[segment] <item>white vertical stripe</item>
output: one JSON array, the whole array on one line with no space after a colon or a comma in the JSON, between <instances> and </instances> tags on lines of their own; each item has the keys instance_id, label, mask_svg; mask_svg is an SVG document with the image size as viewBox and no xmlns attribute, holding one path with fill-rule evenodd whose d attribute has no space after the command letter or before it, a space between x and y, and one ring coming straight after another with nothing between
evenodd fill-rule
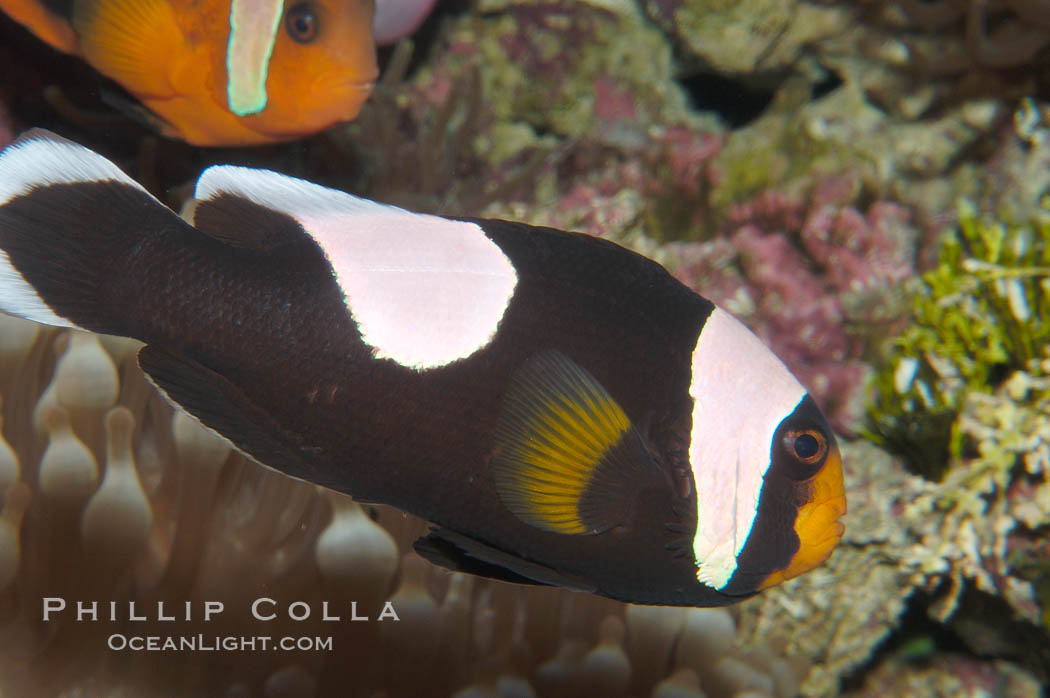
<instances>
[{"instance_id":1,"label":"white vertical stripe","mask_svg":"<svg viewBox=\"0 0 1050 698\"><path fill-rule=\"evenodd\" d=\"M41 129L28 132L0 153L0 207L39 188L57 184L72 184L84 182L115 181L132 186L145 193L143 188L111 162L97 153ZM78 327L68 320L59 316L45 304L36 291L14 267L6 251L0 250L0 311L45 324L66 327Z\"/></svg>"},{"instance_id":2,"label":"white vertical stripe","mask_svg":"<svg viewBox=\"0 0 1050 698\"><path fill-rule=\"evenodd\" d=\"M716 307L703 326L693 354L690 393L694 400L689 451L697 493L698 521L693 546L700 581L717 589L724 587L736 570L736 558L746 542L756 515L764 476L769 466L774 433L783 419L790 415L807 393L778 358L746 327L722 309Z\"/></svg>"},{"instance_id":3,"label":"white vertical stripe","mask_svg":"<svg viewBox=\"0 0 1050 698\"><path fill-rule=\"evenodd\" d=\"M263 111L267 103L266 84L269 66L283 12L283 0L232 0L229 19L230 29L226 58L227 80L227 97L229 110L239 117Z\"/></svg>"},{"instance_id":4,"label":"white vertical stripe","mask_svg":"<svg viewBox=\"0 0 1050 698\"><path fill-rule=\"evenodd\" d=\"M57 315L40 297L35 290L13 266L6 252L0 250L0 311L32 321L53 326L79 328L74 323Z\"/></svg>"},{"instance_id":5,"label":"white vertical stripe","mask_svg":"<svg viewBox=\"0 0 1050 698\"><path fill-rule=\"evenodd\" d=\"M517 279L512 265L497 245L488 239L477 224L406 211L269 171L223 166L206 169L197 184L196 198L203 202L225 193L240 196L275 211L286 213L298 221L324 252L347 299L350 312L367 344L374 348L377 358L388 358L416 370L438 367L473 354L491 341L512 296Z\"/></svg>"},{"instance_id":6,"label":"white vertical stripe","mask_svg":"<svg viewBox=\"0 0 1050 698\"><path fill-rule=\"evenodd\" d=\"M88 149L43 130L32 130L0 152L0 206L39 187L57 184L112 180L131 185L144 192L143 187L132 179L106 158Z\"/></svg>"}]
</instances>

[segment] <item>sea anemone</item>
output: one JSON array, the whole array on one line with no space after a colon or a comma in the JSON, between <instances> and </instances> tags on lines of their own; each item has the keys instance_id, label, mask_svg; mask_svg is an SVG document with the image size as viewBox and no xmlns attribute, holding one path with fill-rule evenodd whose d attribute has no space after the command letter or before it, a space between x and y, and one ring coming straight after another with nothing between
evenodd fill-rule
<instances>
[{"instance_id":1,"label":"sea anemone","mask_svg":"<svg viewBox=\"0 0 1050 698\"><path fill-rule=\"evenodd\" d=\"M746 652L737 646L735 622L726 610L631 606L578 592L508 584L445 571L410 553L411 542L426 529L425 523L388 507L365 506L343 495L283 476L246 459L157 394L135 365L136 342L67 330L55 330L0 315L0 394L4 395L0 443L0 692L22 696L133 694L139 696L238 695L545 696L731 696L747 689L768 696L794 696L808 665L766 648ZM194 641L215 651L132 651L134 638L151 638L157 643ZM264 651L259 636L303 643L291 651Z\"/></svg>"}]
</instances>

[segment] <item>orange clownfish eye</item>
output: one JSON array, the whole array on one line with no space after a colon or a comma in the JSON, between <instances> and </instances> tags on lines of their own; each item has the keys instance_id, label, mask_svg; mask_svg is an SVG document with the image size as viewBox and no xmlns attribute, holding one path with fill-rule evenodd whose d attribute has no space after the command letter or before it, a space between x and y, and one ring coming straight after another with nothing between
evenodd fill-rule
<instances>
[{"instance_id":1,"label":"orange clownfish eye","mask_svg":"<svg viewBox=\"0 0 1050 698\"><path fill-rule=\"evenodd\" d=\"M295 5L289 9L285 16L285 30L292 39L298 43L306 44L314 42L319 35L321 22L319 14L310 2L303 2Z\"/></svg>"}]
</instances>

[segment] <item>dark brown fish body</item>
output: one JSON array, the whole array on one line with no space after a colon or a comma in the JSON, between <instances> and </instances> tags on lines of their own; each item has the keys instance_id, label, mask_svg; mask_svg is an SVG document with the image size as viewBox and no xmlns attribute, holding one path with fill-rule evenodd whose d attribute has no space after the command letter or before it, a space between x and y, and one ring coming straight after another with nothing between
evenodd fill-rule
<instances>
[{"instance_id":1,"label":"dark brown fish body","mask_svg":"<svg viewBox=\"0 0 1050 698\"><path fill-rule=\"evenodd\" d=\"M696 370L701 344L719 347L724 313L676 281L658 264L616 245L583 235L501 221L447 221L362 202L344 222L338 196L316 187L300 193L308 212L280 205L283 188L299 181L218 167L201 178L191 226L126 179L100 169L92 176L0 193L0 246L21 283L41 300L0 304L4 309L33 319L141 339L140 365L169 398L265 465L368 501L387 503L432 521L438 528L416 545L424 556L451 567L513 581L557 584L641 603L720 606L751 594L784 570L801 572L799 516L815 507L841 509L841 476L830 430L804 390L788 387L789 414L781 415L757 490L761 498L718 583L701 582L703 539L698 536L698 455L709 437L697 425ZM376 247L365 234L347 244L353 260L377 256L360 270L342 264L347 252L325 232L332 221L365 226L436 224L460 247L448 260L425 241L403 255L413 288L386 286L403 283L396 243ZM801 429L827 438L821 461L804 471L779 445ZM243 177L272 207L237 191L230 178ZM448 275L456 289L447 292L427 274ZM459 323L453 301L474 319ZM747 339L737 353L747 362L752 346ZM403 306L401 295L427 312ZM56 142L29 139L22 147ZM795 451L807 457L807 439ZM819 544L837 533L816 535Z\"/></svg>"}]
</instances>

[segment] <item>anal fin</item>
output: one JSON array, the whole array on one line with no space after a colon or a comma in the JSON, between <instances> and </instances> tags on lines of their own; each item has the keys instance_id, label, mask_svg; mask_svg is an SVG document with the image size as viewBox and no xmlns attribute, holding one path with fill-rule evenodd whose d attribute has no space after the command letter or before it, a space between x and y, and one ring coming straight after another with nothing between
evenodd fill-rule
<instances>
[{"instance_id":1,"label":"anal fin","mask_svg":"<svg viewBox=\"0 0 1050 698\"><path fill-rule=\"evenodd\" d=\"M427 535L415 541L413 547L418 554L435 564L454 570L514 583L554 586L593 593L596 589L593 585L573 576L497 548L473 538L442 527L436 527Z\"/></svg>"},{"instance_id":2,"label":"anal fin","mask_svg":"<svg viewBox=\"0 0 1050 698\"><path fill-rule=\"evenodd\" d=\"M240 450L261 464L278 470L288 475L321 484L314 470L291 443L291 436L281 437L286 432L266 411L255 404L231 381L180 352L156 345L148 345L139 351L138 360L140 366L159 389L174 403L195 417L202 423L230 441Z\"/></svg>"}]
</instances>

